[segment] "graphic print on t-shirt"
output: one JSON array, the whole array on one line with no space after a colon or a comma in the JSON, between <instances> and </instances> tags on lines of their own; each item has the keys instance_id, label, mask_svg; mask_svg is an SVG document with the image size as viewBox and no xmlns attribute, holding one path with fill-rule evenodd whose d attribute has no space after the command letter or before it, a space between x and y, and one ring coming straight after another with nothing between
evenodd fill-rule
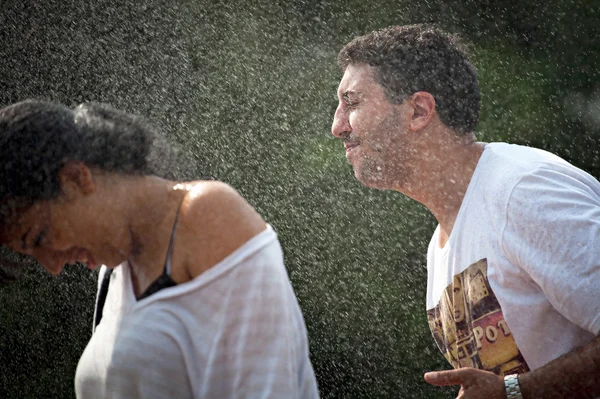
<instances>
[{"instance_id":1,"label":"graphic print on t-shirt","mask_svg":"<svg viewBox=\"0 0 600 399\"><path fill-rule=\"evenodd\" d=\"M428 321L435 340L444 355L454 368L471 367L490 371L502 375L530 371L522 356L504 319L501 307L489 284L487 273L487 259L481 259L454 277L452 283L445 289L437 306L427 312Z\"/></svg>"}]
</instances>

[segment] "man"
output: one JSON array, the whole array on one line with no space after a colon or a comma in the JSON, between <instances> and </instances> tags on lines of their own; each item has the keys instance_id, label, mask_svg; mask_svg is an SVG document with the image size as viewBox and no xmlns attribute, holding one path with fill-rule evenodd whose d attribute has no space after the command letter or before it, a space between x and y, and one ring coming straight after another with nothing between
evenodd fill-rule
<instances>
[{"instance_id":1,"label":"man","mask_svg":"<svg viewBox=\"0 0 600 399\"><path fill-rule=\"evenodd\" d=\"M332 134L344 140L347 158L358 180L368 187L398 191L424 204L439 221L428 248L427 316L436 342L455 370L425 373L426 382L436 385L461 385L460 398L564 398L600 396L600 196L600 183L588 174L547 152L517 145L478 142L474 133L480 110L480 95L476 72L456 38L433 27L414 25L384 29L354 39L339 52L338 63L344 74L338 89L339 104L335 113Z\"/></svg>"}]
</instances>

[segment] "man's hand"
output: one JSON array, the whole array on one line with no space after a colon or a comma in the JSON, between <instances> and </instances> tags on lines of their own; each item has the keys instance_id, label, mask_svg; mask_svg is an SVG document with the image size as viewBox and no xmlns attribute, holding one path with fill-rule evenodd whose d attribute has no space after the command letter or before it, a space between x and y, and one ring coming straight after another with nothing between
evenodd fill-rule
<instances>
[{"instance_id":1,"label":"man's hand","mask_svg":"<svg viewBox=\"0 0 600 399\"><path fill-rule=\"evenodd\" d=\"M426 382L438 386L461 385L461 388L456 399L506 399L506 394L503 377L490 372L471 368L461 368L459 369L435 372L429 372L424 375Z\"/></svg>"}]
</instances>

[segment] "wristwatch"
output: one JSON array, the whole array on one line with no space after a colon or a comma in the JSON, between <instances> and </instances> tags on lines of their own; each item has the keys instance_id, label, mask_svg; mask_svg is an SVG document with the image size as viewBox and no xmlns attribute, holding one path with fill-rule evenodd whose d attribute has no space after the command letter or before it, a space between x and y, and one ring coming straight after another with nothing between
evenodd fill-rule
<instances>
[{"instance_id":1,"label":"wristwatch","mask_svg":"<svg viewBox=\"0 0 600 399\"><path fill-rule=\"evenodd\" d=\"M506 391L506 395L507 399L523 399L521 392L519 383L518 378L518 374L512 374L504 377L504 382Z\"/></svg>"}]
</instances>

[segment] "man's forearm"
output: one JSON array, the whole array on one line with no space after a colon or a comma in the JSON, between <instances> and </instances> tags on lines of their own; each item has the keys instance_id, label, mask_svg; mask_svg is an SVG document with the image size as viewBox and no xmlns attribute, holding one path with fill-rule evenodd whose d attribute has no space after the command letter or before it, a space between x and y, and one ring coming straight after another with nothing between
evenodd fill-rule
<instances>
[{"instance_id":1,"label":"man's forearm","mask_svg":"<svg viewBox=\"0 0 600 399\"><path fill-rule=\"evenodd\" d=\"M546 398L550 399L575 398L600 398L600 335L591 342L556 359L544 366L531 372L519 375L519 382L524 399Z\"/></svg>"}]
</instances>

